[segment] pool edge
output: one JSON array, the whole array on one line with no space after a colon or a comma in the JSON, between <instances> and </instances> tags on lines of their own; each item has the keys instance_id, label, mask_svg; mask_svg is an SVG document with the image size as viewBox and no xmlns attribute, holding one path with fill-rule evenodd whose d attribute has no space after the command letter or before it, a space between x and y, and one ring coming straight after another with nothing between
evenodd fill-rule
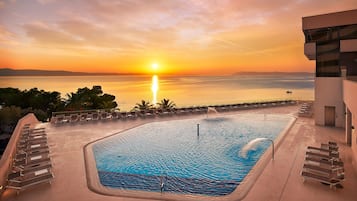
<instances>
[{"instance_id":1,"label":"pool edge","mask_svg":"<svg viewBox=\"0 0 357 201\"><path fill-rule=\"evenodd\" d=\"M237 188L232 193L228 195L226 195L231 197L231 199L236 200L240 200L244 199L252 188L256 181L262 173L264 169L268 164L271 160L272 156L272 149L268 148L256 163ZM297 119L297 117L293 115L287 115L292 118L283 130L279 133L278 137L274 140L275 151L277 151L282 142L295 123Z\"/></svg>"},{"instance_id":2,"label":"pool edge","mask_svg":"<svg viewBox=\"0 0 357 201\"><path fill-rule=\"evenodd\" d=\"M154 192L149 192L137 190L130 190L118 189L107 187L102 185L99 178L94 155L92 147L97 142L104 139L121 133L126 131L152 122L148 122L114 133L102 138L98 139L86 144L83 148L86 176L88 189L98 194L109 196L115 196L145 199L166 200L181 201L185 200L190 201L202 200L221 201L236 200L240 200L244 199L253 186L255 182L259 177L267 165L271 160L272 149L267 149L240 184L233 192L227 195L221 196L212 196L198 195ZM274 141L275 145L275 151L280 146L286 135L290 130L296 121L297 117L293 115L286 115L291 117L291 120L289 122Z\"/></svg>"}]
</instances>

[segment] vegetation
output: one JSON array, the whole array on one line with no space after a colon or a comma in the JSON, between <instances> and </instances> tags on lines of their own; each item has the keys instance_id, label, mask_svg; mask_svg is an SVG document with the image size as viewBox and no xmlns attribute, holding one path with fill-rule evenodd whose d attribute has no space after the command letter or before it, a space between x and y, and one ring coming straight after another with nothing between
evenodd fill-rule
<instances>
[{"instance_id":1,"label":"vegetation","mask_svg":"<svg viewBox=\"0 0 357 201\"><path fill-rule=\"evenodd\" d=\"M84 88L79 88L76 93L73 93L67 94L67 99L65 103L65 110L78 110L99 109L109 109L117 107L117 103L113 100L115 100L115 96L108 94L103 94L103 92L101 88L101 86L93 86L92 90L86 87Z\"/></svg>"},{"instance_id":2,"label":"vegetation","mask_svg":"<svg viewBox=\"0 0 357 201\"><path fill-rule=\"evenodd\" d=\"M38 90L37 88L33 88L29 90L20 91L19 89L9 88L0 88L0 105L3 107L9 107L14 106L18 107L22 109L21 113L27 114L29 112L39 113L38 120L46 120L50 116L53 111L63 110L64 103L61 100L59 92L47 92L43 90Z\"/></svg>"},{"instance_id":3,"label":"vegetation","mask_svg":"<svg viewBox=\"0 0 357 201\"><path fill-rule=\"evenodd\" d=\"M67 94L67 99L62 99L60 92L49 92L35 88L28 90L21 91L21 90L14 88L0 88L0 134L11 134L13 131L19 119L29 113L34 113L38 120L43 121L47 121L50 117L52 113L58 111L75 110L98 109L109 109L117 107L117 103L115 101L115 96L108 94L103 94L101 86L93 86L92 89L86 88L79 88L76 93ZM0 137L1 140L0 145L0 150L4 148L1 136ZM6 140L5 147L7 142Z\"/></svg>"},{"instance_id":4,"label":"vegetation","mask_svg":"<svg viewBox=\"0 0 357 201\"><path fill-rule=\"evenodd\" d=\"M0 88L0 134L11 134L13 131L19 119L29 113L34 113L37 118L41 121L47 121L53 112L62 111L87 110L94 109L110 109L115 108L118 106L115 101L115 96L109 94L103 93L101 86L93 86L92 89L86 87L84 88L78 88L77 92L67 94L67 98L61 98L61 94L58 92L49 92L35 88L28 90L21 91L21 90L14 88ZM141 100L141 102L136 104L132 111L145 111L155 109L154 105L148 101ZM162 99L158 104L158 108L163 110L176 108L176 104L172 101L168 99ZM3 140L0 135L0 151L5 148L7 143L2 142Z\"/></svg>"},{"instance_id":5,"label":"vegetation","mask_svg":"<svg viewBox=\"0 0 357 201\"><path fill-rule=\"evenodd\" d=\"M170 109L174 109L176 106L176 104L172 101L168 99L165 99L165 98L161 100L160 103L158 103L160 109L168 110Z\"/></svg>"},{"instance_id":6,"label":"vegetation","mask_svg":"<svg viewBox=\"0 0 357 201\"><path fill-rule=\"evenodd\" d=\"M141 102L140 103L136 103L135 107L131 110L134 111L146 111L152 109L154 109L154 105L149 102L150 101L141 100Z\"/></svg>"},{"instance_id":7,"label":"vegetation","mask_svg":"<svg viewBox=\"0 0 357 201\"><path fill-rule=\"evenodd\" d=\"M156 109L156 107L151 103L149 101L141 100L141 102L140 103L136 103L135 107L131 110L134 111L145 111L153 109ZM166 110L173 109L177 106L176 105L173 101L163 98L158 104L157 110L158 109Z\"/></svg>"}]
</instances>

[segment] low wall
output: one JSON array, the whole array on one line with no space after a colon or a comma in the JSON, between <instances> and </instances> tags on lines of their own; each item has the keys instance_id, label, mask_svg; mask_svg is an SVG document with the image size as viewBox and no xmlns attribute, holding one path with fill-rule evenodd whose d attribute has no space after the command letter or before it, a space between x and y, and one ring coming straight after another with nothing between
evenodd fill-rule
<instances>
[{"instance_id":1,"label":"low wall","mask_svg":"<svg viewBox=\"0 0 357 201\"><path fill-rule=\"evenodd\" d=\"M11 170L12 166L13 157L16 151L16 145L20 135L22 129L25 124L30 124L31 126L29 127L32 127L39 122L33 113L30 113L25 116L19 120L13 133L4 152L0 161L0 194L4 191L4 187L6 186L8 172Z\"/></svg>"},{"instance_id":2,"label":"low wall","mask_svg":"<svg viewBox=\"0 0 357 201\"><path fill-rule=\"evenodd\" d=\"M344 80L343 84L344 90L344 102L352 114L352 124L354 127L352 134L351 146L353 154L353 165L356 171L357 171L357 101L356 103L357 97L357 92L356 94L357 88L357 83L356 81Z\"/></svg>"}]
</instances>

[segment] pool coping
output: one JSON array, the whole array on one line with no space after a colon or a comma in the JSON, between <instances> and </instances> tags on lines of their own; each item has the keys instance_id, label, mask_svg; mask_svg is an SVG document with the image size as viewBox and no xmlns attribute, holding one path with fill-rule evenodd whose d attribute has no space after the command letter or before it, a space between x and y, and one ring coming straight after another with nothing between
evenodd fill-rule
<instances>
[{"instance_id":1,"label":"pool coping","mask_svg":"<svg viewBox=\"0 0 357 201\"><path fill-rule=\"evenodd\" d=\"M252 168L235 190L230 194L222 196L214 196L194 194L182 194L166 192L154 192L135 190L129 190L119 189L103 186L100 181L93 151L93 145L97 142L102 140L122 133L132 129L152 122L146 122L123 130L95 140L86 144L83 148L85 168L86 173L87 185L90 190L101 195L136 198L162 200L185 200L189 201L202 200L213 200L211 201L220 200L224 201L227 200L242 200L248 193L269 162L271 161L272 149L268 148ZM277 136L274 141L276 151L282 142L286 135L290 130L298 118L292 115L286 115L291 117L291 119L282 131ZM197 119L196 117L191 119ZM168 121L174 121L173 119Z\"/></svg>"}]
</instances>

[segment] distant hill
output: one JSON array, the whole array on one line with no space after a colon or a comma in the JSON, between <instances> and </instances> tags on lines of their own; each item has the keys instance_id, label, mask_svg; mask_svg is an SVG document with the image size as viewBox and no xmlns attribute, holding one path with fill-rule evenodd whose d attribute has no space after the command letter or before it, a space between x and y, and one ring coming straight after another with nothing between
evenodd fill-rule
<instances>
[{"instance_id":1,"label":"distant hill","mask_svg":"<svg viewBox=\"0 0 357 201\"><path fill-rule=\"evenodd\" d=\"M314 75L314 73L308 72L238 72L236 73L232 74L234 75Z\"/></svg>"},{"instance_id":2,"label":"distant hill","mask_svg":"<svg viewBox=\"0 0 357 201\"><path fill-rule=\"evenodd\" d=\"M90 73L80 72L64 71L60 71L40 70L36 70L30 69L18 70L7 68L0 68L0 76L81 76L100 75L123 75L125 74L107 73Z\"/></svg>"}]
</instances>

